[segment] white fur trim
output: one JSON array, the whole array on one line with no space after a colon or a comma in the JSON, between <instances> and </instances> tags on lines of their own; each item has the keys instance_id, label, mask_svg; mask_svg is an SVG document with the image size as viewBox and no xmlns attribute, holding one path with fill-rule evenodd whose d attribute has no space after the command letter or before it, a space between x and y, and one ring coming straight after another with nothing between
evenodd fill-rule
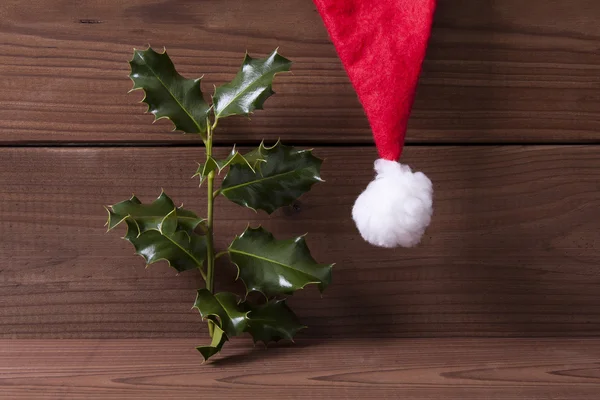
<instances>
[{"instance_id":1,"label":"white fur trim","mask_svg":"<svg viewBox=\"0 0 600 400\"><path fill-rule=\"evenodd\" d=\"M433 210L432 205L433 188L430 180L421 172L412 172L410 168L397 162L378 158L373 165L377 174L375 178L361 194L355 202L352 212L352 216L361 235L367 242L377 246L390 248L399 246L410 247L417 245L430 222Z\"/></svg>"}]
</instances>

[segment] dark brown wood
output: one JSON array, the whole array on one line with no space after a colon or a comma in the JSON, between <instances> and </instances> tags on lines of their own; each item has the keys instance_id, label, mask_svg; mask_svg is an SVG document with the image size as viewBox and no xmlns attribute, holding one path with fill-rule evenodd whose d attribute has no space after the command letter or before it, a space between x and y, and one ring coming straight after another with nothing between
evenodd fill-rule
<instances>
[{"instance_id":1,"label":"dark brown wood","mask_svg":"<svg viewBox=\"0 0 600 400\"><path fill-rule=\"evenodd\" d=\"M364 148L316 148L316 154L325 158L323 175L327 182L317 185L294 206L269 215L249 211L220 198L216 207L217 248L223 249L250 221L254 225L261 223L282 239L309 232L307 239L315 257L322 262L335 262L334 283L322 297L312 287L292 297L291 304L309 327L301 337L496 336L597 336L600 332L600 251L600 160L596 146L516 146L446 147L408 147L404 161L427 172L436 185L435 216L420 248L384 250L363 243L350 217L352 202L372 177L373 150ZM145 270L143 261L120 236L124 231L104 233L105 212L102 207L129 197L133 192L146 202L159 195L161 186L178 202L203 214L204 196L190 177L203 154L201 147L166 148L5 148L0 150L0 266L0 336L6 338L74 338L197 337L204 335L204 325L191 307L201 278L192 274L177 275L167 266L159 263ZM218 289L229 289L235 270L225 263L218 270Z\"/></svg>"},{"instance_id":2,"label":"dark brown wood","mask_svg":"<svg viewBox=\"0 0 600 400\"><path fill-rule=\"evenodd\" d=\"M252 124L242 118L223 121L219 140L243 142L270 137L305 143L350 141L370 144L371 138L367 121L311 1L305 0L204 0L89 0L82 2L47 0L3 0L0 5L0 72L3 76L0 100L0 138L1 142L184 141L194 139L170 132L167 120L151 125L152 116L142 115L145 107L136 103L142 93L129 94L128 59L134 46L166 46L182 73L191 76L205 75L204 87L208 92L214 84L220 84L232 78L246 49L259 56L278 46L284 54L295 61L294 74L277 78L277 96L267 102L266 111L254 115ZM596 0L528 0L525 12L522 0L441 0L407 140L421 142L597 142L600 129L600 24L600 3Z\"/></svg>"},{"instance_id":3,"label":"dark brown wood","mask_svg":"<svg viewBox=\"0 0 600 400\"><path fill-rule=\"evenodd\" d=\"M428 339L346 340L300 341L297 345L279 346L266 350L261 347L253 348L248 340L232 342L213 362L203 365L194 347L199 342L191 339L147 340L0 340L0 398L13 400L28 399L219 399L366 399L523 400L567 399L572 400L597 400L600 392L600 339Z\"/></svg>"}]
</instances>

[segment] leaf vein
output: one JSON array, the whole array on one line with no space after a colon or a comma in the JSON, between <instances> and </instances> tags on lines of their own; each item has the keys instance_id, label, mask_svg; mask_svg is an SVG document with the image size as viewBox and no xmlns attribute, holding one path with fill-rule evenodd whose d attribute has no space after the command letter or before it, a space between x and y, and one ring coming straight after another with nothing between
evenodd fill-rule
<instances>
[{"instance_id":1,"label":"leaf vein","mask_svg":"<svg viewBox=\"0 0 600 400\"><path fill-rule=\"evenodd\" d=\"M242 187L250 185L268 180L277 178L290 174L296 173L298 171L296 170L292 170L290 171L286 171L286 172L258 179L232 186L226 188L222 188L221 191L222 193L225 192Z\"/></svg>"},{"instance_id":2,"label":"leaf vein","mask_svg":"<svg viewBox=\"0 0 600 400\"><path fill-rule=\"evenodd\" d=\"M197 258L191 253L189 252L175 241L168 236L164 235L163 233L159 231L163 237L167 238L172 243L179 248L193 260L199 268L200 270L203 263L199 262ZM191 242L191 237L190 239L190 244Z\"/></svg>"},{"instance_id":3,"label":"leaf vein","mask_svg":"<svg viewBox=\"0 0 600 400\"><path fill-rule=\"evenodd\" d=\"M229 251L235 253L259 259L263 261L268 262L296 271L305 275L312 278L316 278L308 273L299 269L293 267L293 266L281 263L281 262L257 255L249 253L243 251L230 248ZM316 283L320 283L318 282L313 282Z\"/></svg>"}]
</instances>

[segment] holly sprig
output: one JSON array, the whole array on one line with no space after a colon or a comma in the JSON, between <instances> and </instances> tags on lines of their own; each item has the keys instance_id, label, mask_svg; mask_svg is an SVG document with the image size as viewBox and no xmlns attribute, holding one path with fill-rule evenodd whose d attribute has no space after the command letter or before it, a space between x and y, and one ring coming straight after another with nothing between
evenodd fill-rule
<instances>
[{"instance_id":1,"label":"holly sprig","mask_svg":"<svg viewBox=\"0 0 600 400\"><path fill-rule=\"evenodd\" d=\"M313 259L303 236L286 240L278 240L263 227L249 228L234 238L228 248L216 255L214 245L214 200L221 196L241 206L270 213L290 204L321 180L320 171L322 160L314 156L310 150L300 150L278 143L269 148L262 143L256 148L242 155L235 147L225 159L213 158L214 135L220 119L236 115L248 115L263 108L264 102L273 95L272 82L276 74L289 71L292 63L275 51L265 58L255 60L246 54L240 69L232 81L215 88L211 105L205 99L201 87L201 78L187 79L179 74L166 51L159 53L150 48L135 51L130 64L133 90L144 90L144 100L156 120L166 118L172 121L175 130L199 136L205 147L205 160L199 164L195 174L207 193L206 218L199 217L194 212L178 207L164 191L153 203L143 204L136 196L108 207L108 231L124 223L127 227L125 238L145 260L148 265L163 260L178 271L199 270L206 286L197 290L194 307L208 323L212 343L196 348L206 360L218 353L231 337L249 333L254 340L266 343L292 338L304 327L286 302L285 297L310 284L316 284L322 292L331 282L332 264L319 264ZM246 286L246 293L216 292L214 287L215 259L226 255L238 269L238 277ZM225 173L221 188L215 189L215 175ZM246 296L251 292L260 292L262 296Z\"/></svg>"}]
</instances>

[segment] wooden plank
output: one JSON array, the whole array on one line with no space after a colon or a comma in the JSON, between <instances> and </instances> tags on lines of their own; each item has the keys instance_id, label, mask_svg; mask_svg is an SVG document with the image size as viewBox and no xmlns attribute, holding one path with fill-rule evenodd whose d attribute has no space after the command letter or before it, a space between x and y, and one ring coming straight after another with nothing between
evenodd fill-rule
<instances>
[{"instance_id":1,"label":"wooden plank","mask_svg":"<svg viewBox=\"0 0 600 400\"><path fill-rule=\"evenodd\" d=\"M219 138L222 142L260 140L265 136L301 142L371 142L371 137L365 117L312 3L306 0L265 0L260 2L245 0L194 1L190 0L89 0L84 2L5 0L0 5L0 72L4 78L0 100L0 138L1 142L186 141L194 138L171 133L167 120L151 126L151 116L142 115L145 106L137 104L142 94L127 94L130 85L127 62L133 46L167 46L181 72L190 76L206 75L203 87L207 90L232 78L246 49L259 56L278 46L284 54L295 61L294 74L279 78L275 88L279 95L267 102L266 111L256 114L251 124L244 118L224 120ZM439 3L431 45L417 97L408 140L420 142L574 142L597 141L600 128L600 27L596 21L600 11L600 2L593 0L552 1L530 0L524 14L522 0L457 0Z\"/></svg>"},{"instance_id":2,"label":"wooden plank","mask_svg":"<svg viewBox=\"0 0 600 400\"><path fill-rule=\"evenodd\" d=\"M302 341L295 345L274 347L267 351L262 347L253 348L248 341L237 341L230 345L212 362L202 365L194 348L197 342L191 339L148 340L0 340L0 399L7 399L180 399L293 399L351 399L538 400L597 400L600 389L600 372L597 362L600 356L600 339L422 339L344 340Z\"/></svg>"},{"instance_id":3,"label":"wooden plank","mask_svg":"<svg viewBox=\"0 0 600 400\"><path fill-rule=\"evenodd\" d=\"M254 225L261 223L282 239L309 232L307 239L315 257L322 262L336 262L334 282L321 299L314 287L297 294L290 302L309 327L303 337L494 336L597 336L600 332L600 249L600 160L595 146L513 146L449 147L408 147L404 161L427 172L436 185L434 220L420 248L388 250L369 247L358 235L350 218L352 202L372 177L373 150L364 148L316 148L316 153L325 159L323 175L327 182L319 185L294 206L277 212L270 216L243 209L221 198L217 205L217 247L221 249L250 222ZM199 337L205 328L191 308L201 277L189 273L178 276L164 264L144 269L143 262L117 233L105 234L103 204L111 204L135 194L149 202L164 188L175 200L201 212L205 199L191 176L203 153L200 148L120 148L4 148L0 150L0 285L0 336L6 338L72 338ZM219 267L217 288L229 289L236 271L225 263Z\"/></svg>"}]
</instances>

